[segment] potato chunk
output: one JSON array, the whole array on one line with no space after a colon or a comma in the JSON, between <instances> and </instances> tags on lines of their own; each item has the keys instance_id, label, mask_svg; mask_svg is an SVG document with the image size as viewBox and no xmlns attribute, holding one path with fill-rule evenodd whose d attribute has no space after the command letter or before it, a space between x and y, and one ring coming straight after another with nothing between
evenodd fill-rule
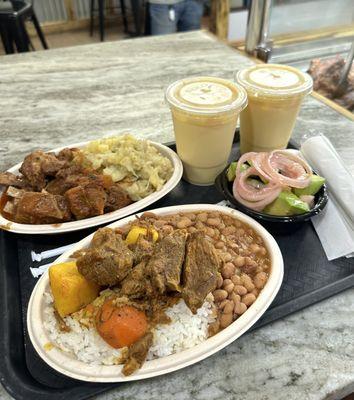
<instances>
[{"instance_id":1,"label":"potato chunk","mask_svg":"<svg viewBox=\"0 0 354 400\"><path fill-rule=\"evenodd\" d=\"M126 244L128 245L135 244L137 241L140 235L146 236L149 233L153 235L152 236L153 242L156 242L158 238L158 233L155 229L151 228L150 227L149 232L147 228L138 226L133 226L129 232L125 240Z\"/></svg>"},{"instance_id":2,"label":"potato chunk","mask_svg":"<svg viewBox=\"0 0 354 400\"><path fill-rule=\"evenodd\" d=\"M93 301L98 295L100 288L96 283L86 280L78 271L75 261L53 265L49 269L49 274L50 284L54 301L54 305L61 318L79 310Z\"/></svg>"}]
</instances>

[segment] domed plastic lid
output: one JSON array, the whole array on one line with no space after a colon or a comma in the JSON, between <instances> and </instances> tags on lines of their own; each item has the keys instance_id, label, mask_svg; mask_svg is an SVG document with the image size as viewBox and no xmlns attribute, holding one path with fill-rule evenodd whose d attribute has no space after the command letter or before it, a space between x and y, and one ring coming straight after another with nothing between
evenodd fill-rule
<instances>
[{"instance_id":1,"label":"domed plastic lid","mask_svg":"<svg viewBox=\"0 0 354 400\"><path fill-rule=\"evenodd\" d=\"M312 91L313 82L310 75L290 66L274 64L263 64L244 69L239 71L236 76L237 82L241 84L247 91L256 96L273 97L289 97L297 94L306 95Z\"/></svg>"},{"instance_id":2,"label":"domed plastic lid","mask_svg":"<svg viewBox=\"0 0 354 400\"><path fill-rule=\"evenodd\" d=\"M247 93L241 86L227 80L219 78L202 76L200 77L186 78L173 83L166 89L166 101L172 106L189 113L208 115L213 115L220 114L232 111L236 111L240 112L247 104Z\"/></svg>"}]
</instances>

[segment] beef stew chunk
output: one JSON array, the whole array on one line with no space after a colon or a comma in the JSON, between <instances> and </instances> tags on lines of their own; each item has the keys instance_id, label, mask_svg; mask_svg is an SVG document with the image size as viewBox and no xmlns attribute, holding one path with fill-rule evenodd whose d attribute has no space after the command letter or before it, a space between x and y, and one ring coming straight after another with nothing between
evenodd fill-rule
<instances>
[{"instance_id":1,"label":"beef stew chunk","mask_svg":"<svg viewBox=\"0 0 354 400\"><path fill-rule=\"evenodd\" d=\"M42 224L55 223L69 221L71 218L70 210L64 197L50 194L49 193L25 192L18 200L16 208L15 220L20 223L31 224Z\"/></svg>"},{"instance_id":2,"label":"beef stew chunk","mask_svg":"<svg viewBox=\"0 0 354 400\"><path fill-rule=\"evenodd\" d=\"M148 263L147 268L149 274L153 285L161 295L167 291L180 291L180 280L183 262L185 255L185 248L186 238L185 234L179 231L177 231L167 236L155 245L154 252Z\"/></svg>"},{"instance_id":3,"label":"beef stew chunk","mask_svg":"<svg viewBox=\"0 0 354 400\"><path fill-rule=\"evenodd\" d=\"M65 197L69 205L71 211L77 220L84 219L90 217L101 215L104 213L104 207L106 200L107 196L105 192L101 187L97 186L88 186L84 187L80 186L77 186L65 192Z\"/></svg>"},{"instance_id":4,"label":"beef stew chunk","mask_svg":"<svg viewBox=\"0 0 354 400\"><path fill-rule=\"evenodd\" d=\"M125 376L130 375L141 367L145 361L150 347L152 346L153 340L153 335L151 332L147 332L143 337L133 344L128 348L128 352L122 371Z\"/></svg>"},{"instance_id":5,"label":"beef stew chunk","mask_svg":"<svg viewBox=\"0 0 354 400\"><path fill-rule=\"evenodd\" d=\"M147 262L143 260L131 270L127 277L123 280L122 284L121 293L125 295L135 299L137 298L148 297L153 293L153 290L146 267L147 266Z\"/></svg>"},{"instance_id":6,"label":"beef stew chunk","mask_svg":"<svg viewBox=\"0 0 354 400\"><path fill-rule=\"evenodd\" d=\"M138 265L141 261L149 259L152 255L154 250L154 244L152 240L152 237L149 236L139 235L138 239L133 249L134 257L134 263Z\"/></svg>"},{"instance_id":7,"label":"beef stew chunk","mask_svg":"<svg viewBox=\"0 0 354 400\"><path fill-rule=\"evenodd\" d=\"M183 268L183 282L184 286L182 292L182 296L188 306L194 314L195 314L202 305L208 293L212 292L216 287L219 274L219 261L216 253L214 247L211 242L207 240L202 232L197 231L191 234L187 239L186 252L186 256Z\"/></svg>"},{"instance_id":8,"label":"beef stew chunk","mask_svg":"<svg viewBox=\"0 0 354 400\"><path fill-rule=\"evenodd\" d=\"M3 172L5 173L0 173L0 186L13 186L19 188L23 188L27 186L28 186L28 184L24 179L13 174L9 172Z\"/></svg>"},{"instance_id":9,"label":"beef stew chunk","mask_svg":"<svg viewBox=\"0 0 354 400\"><path fill-rule=\"evenodd\" d=\"M77 257L77 266L80 273L88 280L93 281L102 286L113 286L121 282L129 273L133 265L133 254L124 242L121 236L111 229L107 228L100 228L95 234L92 240L90 248L73 256Z\"/></svg>"},{"instance_id":10,"label":"beef stew chunk","mask_svg":"<svg viewBox=\"0 0 354 400\"><path fill-rule=\"evenodd\" d=\"M58 171L65 165L65 161L58 160L54 154L46 153L40 150L33 152L27 156L25 158L19 170L34 189L40 191L45 187L47 182L46 179L49 176L55 176Z\"/></svg>"},{"instance_id":11,"label":"beef stew chunk","mask_svg":"<svg viewBox=\"0 0 354 400\"><path fill-rule=\"evenodd\" d=\"M107 198L105 206L105 212L111 212L117 210L126 206L132 203L132 201L123 187L117 183L115 183L107 189Z\"/></svg>"}]
</instances>

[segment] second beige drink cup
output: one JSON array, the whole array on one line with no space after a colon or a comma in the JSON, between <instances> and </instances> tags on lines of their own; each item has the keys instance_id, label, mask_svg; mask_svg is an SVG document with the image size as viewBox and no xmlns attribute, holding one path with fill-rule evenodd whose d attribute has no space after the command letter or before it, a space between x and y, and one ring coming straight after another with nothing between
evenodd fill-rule
<instances>
[{"instance_id":1,"label":"second beige drink cup","mask_svg":"<svg viewBox=\"0 0 354 400\"><path fill-rule=\"evenodd\" d=\"M246 110L242 112L240 119L240 142L241 153L252 151L258 152L286 148L292 133L301 104L304 98L312 89L312 78L307 74L295 68L287 66L274 64L261 64L239 71L236 76L236 81L246 89L248 97L248 106Z\"/></svg>"},{"instance_id":2,"label":"second beige drink cup","mask_svg":"<svg viewBox=\"0 0 354 400\"><path fill-rule=\"evenodd\" d=\"M211 77L195 77L180 80L170 85L166 92L166 99L170 106L173 120L177 151L183 163L184 169L184 178L191 183L199 185L212 185L216 177L226 165L230 154L238 117L243 108L247 105L247 96L245 90L238 85L223 79Z\"/></svg>"}]
</instances>

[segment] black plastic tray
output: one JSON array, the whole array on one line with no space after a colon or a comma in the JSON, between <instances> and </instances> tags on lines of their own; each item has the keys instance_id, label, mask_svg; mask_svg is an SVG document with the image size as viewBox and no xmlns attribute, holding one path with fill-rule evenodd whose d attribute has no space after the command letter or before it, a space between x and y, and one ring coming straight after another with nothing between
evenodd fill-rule
<instances>
[{"instance_id":1,"label":"black plastic tray","mask_svg":"<svg viewBox=\"0 0 354 400\"><path fill-rule=\"evenodd\" d=\"M28 301L32 290L37 280L32 277L29 267L41 265L31 261L30 250L41 251L76 242L91 233L94 229L83 231L59 235L18 235L3 231L0 234L0 320L2 324L0 331L0 379L4 387L15 399L34 400L62 400L67 399L74 400L85 399L103 392L121 384L90 384L70 379L58 373L46 365L36 354L27 335L26 324L26 313ZM284 282L277 296L268 310L252 329L257 328L275 320L281 318L312 304L354 286L354 264L352 260L343 258L330 262L327 259L317 236L310 222L305 222L297 231L285 234L274 234L283 254L285 265ZM217 203L223 199L214 186L204 187L194 186L182 181L172 192L149 208L155 208L172 205L198 203ZM238 150L237 142L233 148L232 158L234 158ZM45 260L43 264L53 261Z\"/></svg>"}]
</instances>

